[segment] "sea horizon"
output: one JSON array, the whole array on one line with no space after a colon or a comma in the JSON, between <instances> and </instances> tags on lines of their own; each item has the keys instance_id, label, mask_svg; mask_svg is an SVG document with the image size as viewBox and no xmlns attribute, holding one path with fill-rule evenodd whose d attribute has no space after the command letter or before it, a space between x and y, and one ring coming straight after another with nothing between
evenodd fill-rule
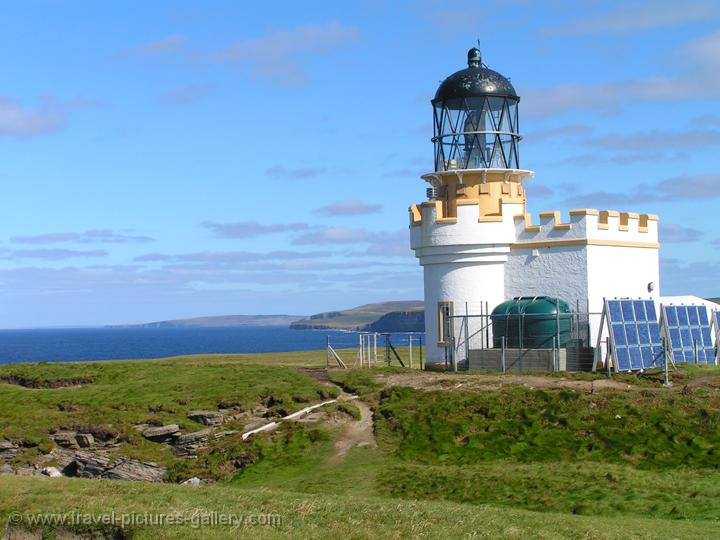
<instances>
[{"instance_id":1,"label":"sea horizon","mask_svg":"<svg viewBox=\"0 0 720 540\"><path fill-rule=\"evenodd\" d=\"M177 356L204 354L241 354L307 351L324 349L329 335L332 346L337 349L358 347L357 331L320 329L293 329L288 326L245 326L229 327L80 327L5 329L0 330L0 364L48 362L68 362L154 359ZM407 334L394 334L393 345L407 345Z\"/></svg>"}]
</instances>

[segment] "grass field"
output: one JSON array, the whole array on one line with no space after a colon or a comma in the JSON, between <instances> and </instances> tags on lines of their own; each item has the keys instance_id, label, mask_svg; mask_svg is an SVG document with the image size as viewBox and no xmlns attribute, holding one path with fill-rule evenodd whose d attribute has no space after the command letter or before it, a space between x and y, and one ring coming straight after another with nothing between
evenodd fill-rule
<instances>
[{"instance_id":1,"label":"grass field","mask_svg":"<svg viewBox=\"0 0 720 540\"><path fill-rule=\"evenodd\" d=\"M615 388L588 391L593 380L604 381L604 375L536 375L533 380L511 375L434 374L395 368L329 371L329 378L373 407L375 445L356 447L338 460L337 447L361 413L352 404L329 408L324 419L305 423L286 423L274 432L243 441L232 436L215 441L194 460L173 457L167 446L143 440L131 426L149 420L179 423L185 432L204 427L187 419L189 409L216 409L220 401L248 409L263 403L279 415L340 393L303 369L325 367L325 351L298 353L174 358L151 361L0 366L0 424L0 439L26 441L20 461L29 461L52 446L47 431L61 425L107 425L127 436L117 454L152 459L170 466L167 480L174 483L195 475L216 480L213 485L198 487L61 478L55 479L0 476L0 519L9 520L13 511L25 514L79 511L97 516L110 512L179 513L187 517L216 513L280 515L279 525L241 525L242 532L253 537L361 538L422 536L433 538L711 538L720 536L720 369L691 367L674 373L675 386L664 389L656 375L619 377ZM239 530L224 526L195 528L189 523L165 527L135 526L124 529L125 536L143 538L219 538L236 537ZM117 527L94 524L69 527L75 531L117 536ZM34 528L27 517L21 527Z\"/></svg>"}]
</instances>

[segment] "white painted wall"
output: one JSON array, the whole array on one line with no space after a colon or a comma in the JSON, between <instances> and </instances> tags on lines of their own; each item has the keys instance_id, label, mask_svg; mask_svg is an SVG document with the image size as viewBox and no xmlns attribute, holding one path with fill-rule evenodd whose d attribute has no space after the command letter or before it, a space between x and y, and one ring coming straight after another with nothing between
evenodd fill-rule
<instances>
[{"instance_id":1,"label":"white painted wall","mask_svg":"<svg viewBox=\"0 0 720 540\"><path fill-rule=\"evenodd\" d=\"M513 249L506 265L505 280L505 295L507 299L519 296L540 296L544 295L557 297L567 302L574 309L578 300L583 308L586 304L588 291L588 274L587 251L585 246L560 246L554 247L537 248L538 255L533 255L533 248Z\"/></svg>"},{"instance_id":2,"label":"white painted wall","mask_svg":"<svg viewBox=\"0 0 720 540\"><path fill-rule=\"evenodd\" d=\"M570 223L570 227L557 227L555 217L544 216L529 228L524 218L516 219L524 211L523 204L503 205L503 220L499 222L478 222L478 205L459 206L457 223L437 223L434 205L421 207L422 219L420 225L411 226L411 246L424 269L425 307L428 364L445 362L445 348L437 346L438 330L438 301L453 301L456 316L464 313L467 302L470 314L478 314L480 305L487 301L491 310L507 299L518 296L555 296L567 302L574 308L579 300L582 310L589 304L589 311L596 314L590 320L591 344L596 342L604 298L628 297L660 299L659 249L624 245L604 246L591 244L598 241L627 244L639 243L652 245L657 243L657 221L650 219L646 230L640 228L640 219L630 216L626 230L622 230L619 217L609 216L607 227L599 227L599 217L595 215L577 215L560 219L564 223ZM558 245L525 247L525 243L555 242L589 240L591 245ZM656 284L654 291L648 292L649 282ZM510 247L521 242L521 247Z\"/></svg>"},{"instance_id":3,"label":"white painted wall","mask_svg":"<svg viewBox=\"0 0 720 540\"><path fill-rule=\"evenodd\" d=\"M458 206L457 223L437 223L434 206L422 207L422 223L411 227L411 246L424 269L426 343L426 363L439 364L445 362L445 346L438 346L438 302L453 302L456 315L464 313L465 302L475 307L487 301L491 308L505 300L504 278L505 274L505 264L510 254L510 245L515 239L514 215L522 211L522 204L504 205L504 217L502 222L479 222L479 210L477 205Z\"/></svg>"}]
</instances>

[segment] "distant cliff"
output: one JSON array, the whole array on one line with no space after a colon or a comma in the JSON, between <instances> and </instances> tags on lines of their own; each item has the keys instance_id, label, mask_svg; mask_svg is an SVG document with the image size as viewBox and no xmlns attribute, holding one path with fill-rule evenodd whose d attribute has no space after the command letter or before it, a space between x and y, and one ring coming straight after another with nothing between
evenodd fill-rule
<instances>
[{"instance_id":1,"label":"distant cliff","mask_svg":"<svg viewBox=\"0 0 720 540\"><path fill-rule=\"evenodd\" d=\"M305 319L293 322L290 326L294 329L338 329L360 331L391 332L424 331L423 306L422 301L390 301L381 303L369 304L346 310L332 311L317 314Z\"/></svg>"},{"instance_id":2,"label":"distant cliff","mask_svg":"<svg viewBox=\"0 0 720 540\"><path fill-rule=\"evenodd\" d=\"M109 327L124 328L148 328L181 327L224 327L247 326L288 326L293 322L304 318L304 316L280 315L229 315L225 316L213 316L161 321L138 324L114 325Z\"/></svg>"},{"instance_id":3,"label":"distant cliff","mask_svg":"<svg viewBox=\"0 0 720 540\"><path fill-rule=\"evenodd\" d=\"M383 316L379 319L361 330L373 332L425 332L424 311L418 310L413 311L401 311L391 312Z\"/></svg>"}]
</instances>

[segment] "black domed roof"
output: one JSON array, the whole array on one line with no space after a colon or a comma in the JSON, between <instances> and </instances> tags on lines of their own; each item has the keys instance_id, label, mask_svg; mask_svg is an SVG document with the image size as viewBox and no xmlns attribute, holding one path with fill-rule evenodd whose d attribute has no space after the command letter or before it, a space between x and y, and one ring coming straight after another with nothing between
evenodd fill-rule
<instances>
[{"instance_id":1,"label":"black domed roof","mask_svg":"<svg viewBox=\"0 0 720 540\"><path fill-rule=\"evenodd\" d=\"M469 67L453 74L444 80L439 87L433 101L490 96L498 96L515 98L519 99L514 88L508 79L499 73L484 66L480 57L480 51L476 48L468 50L468 61Z\"/></svg>"}]
</instances>

